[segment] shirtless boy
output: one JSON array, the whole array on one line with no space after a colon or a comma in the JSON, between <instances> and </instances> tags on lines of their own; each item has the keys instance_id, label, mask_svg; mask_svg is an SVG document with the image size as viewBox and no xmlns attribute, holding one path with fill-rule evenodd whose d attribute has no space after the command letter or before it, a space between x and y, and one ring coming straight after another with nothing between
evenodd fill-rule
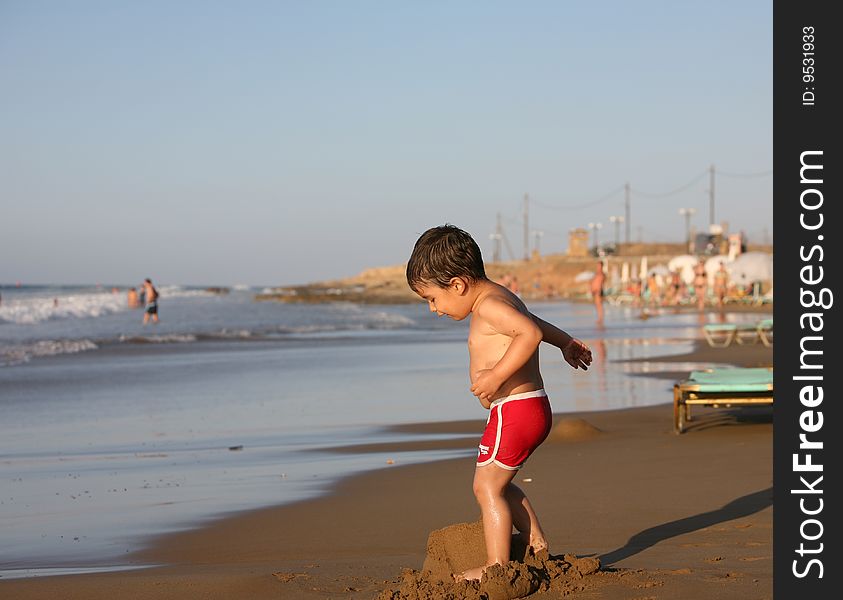
<instances>
[{"instance_id":1,"label":"shirtless boy","mask_svg":"<svg viewBox=\"0 0 843 600\"><path fill-rule=\"evenodd\" d=\"M565 360L574 368L586 369L592 362L591 352L585 344L532 314L514 293L486 277L480 249L469 234L450 224L427 230L417 241L407 265L407 281L412 290L428 302L430 311L459 321L471 316L468 340L470 359L469 370L472 392L490 413L480 443L473 487L481 512L487 552L487 562L455 576L466 579L480 579L487 566L509 562L513 524L533 553L547 548L547 541L530 501L512 481L519 468L548 435L551 425L551 409L539 369L538 346L544 341L560 349Z\"/></svg>"}]
</instances>

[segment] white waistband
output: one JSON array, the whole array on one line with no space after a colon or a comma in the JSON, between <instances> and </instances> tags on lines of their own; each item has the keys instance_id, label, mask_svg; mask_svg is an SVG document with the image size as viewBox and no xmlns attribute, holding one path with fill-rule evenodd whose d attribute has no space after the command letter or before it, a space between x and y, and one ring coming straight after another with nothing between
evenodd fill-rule
<instances>
[{"instance_id":1,"label":"white waistband","mask_svg":"<svg viewBox=\"0 0 843 600\"><path fill-rule=\"evenodd\" d=\"M492 402L490 408L509 401L519 400L540 397L546 397L547 395L543 388L538 390L515 394L500 398Z\"/></svg>"}]
</instances>

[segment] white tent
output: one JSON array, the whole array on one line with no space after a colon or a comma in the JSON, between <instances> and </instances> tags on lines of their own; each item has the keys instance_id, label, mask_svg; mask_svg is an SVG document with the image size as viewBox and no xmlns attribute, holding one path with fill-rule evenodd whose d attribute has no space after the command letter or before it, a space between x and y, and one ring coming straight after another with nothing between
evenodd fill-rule
<instances>
[{"instance_id":1,"label":"white tent","mask_svg":"<svg viewBox=\"0 0 843 600\"><path fill-rule=\"evenodd\" d=\"M727 265L731 281L744 286L749 285L755 282L772 281L773 277L773 258L772 254L760 252L748 252L738 256L733 263Z\"/></svg>"},{"instance_id":2,"label":"white tent","mask_svg":"<svg viewBox=\"0 0 843 600\"><path fill-rule=\"evenodd\" d=\"M670 271L678 271L682 280L687 284L691 284L694 279L694 267L698 264L698 259L694 255L680 255L673 258L669 261L667 266Z\"/></svg>"}]
</instances>

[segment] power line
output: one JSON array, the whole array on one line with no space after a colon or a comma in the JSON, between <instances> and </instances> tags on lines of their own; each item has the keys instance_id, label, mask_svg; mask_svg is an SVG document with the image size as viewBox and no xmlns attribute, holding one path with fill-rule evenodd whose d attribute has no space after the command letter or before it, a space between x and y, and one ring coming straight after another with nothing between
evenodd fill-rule
<instances>
[{"instance_id":1,"label":"power line","mask_svg":"<svg viewBox=\"0 0 843 600\"><path fill-rule=\"evenodd\" d=\"M554 205L532 199L533 203L544 208L555 210L574 210L596 205L610 199L624 189L624 186L620 186L603 196L594 200L578 205L569 205L565 206L561 205Z\"/></svg>"},{"instance_id":2,"label":"power line","mask_svg":"<svg viewBox=\"0 0 843 600\"><path fill-rule=\"evenodd\" d=\"M692 187L707 175L709 176L709 187L708 191L710 208L709 212L710 224L714 223L714 186L715 168L712 164L710 167L694 176L688 182L668 191L655 193L647 192L632 188L628 182L593 200L578 204L562 205L549 203L531 199L525 193L523 201L523 215L521 220L510 217L502 217L509 223L523 226L524 232L525 260L529 241L529 227L528 223L529 205L530 200L537 206L551 210L576 210L596 206L613 198L620 192L624 191L624 207L625 217L616 217L619 219L623 218L626 225L625 232L626 243L630 243L631 215L631 193L647 198L664 198L678 194ZM744 173L717 171L718 174L728 177L743 178L750 178L767 177L773 174L772 170L756 172ZM640 239L643 228L638 225L637 230ZM555 232L543 230L552 235L566 235ZM508 244L504 233L502 240ZM508 246L509 253L512 258L512 252Z\"/></svg>"},{"instance_id":3,"label":"power line","mask_svg":"<svg viewBox=\"0 0 843 600\"><path fill-rule=\"evenodd\" d=\"M773 174L773 170L766 171L762 172L748 173L734 173L726 172L719 170L716 172L720 175L724 175L730 177L750 178L759 177L765 177Z\"/></svg>"},{"instance_id":4,"label":"power line","mask_svg":"<svg viewBox=\"0 0 843 600\"><path fill-rule=\"evenodd\" d=\"M652 198L661 198L677 194L689 188L700 180L705 176L710 173L710 169L706 169L692 179L687 183L675 189L661 193L648 193L636 189L632 189L633 192L642 196Z\"/></svg>"}]
</instances>

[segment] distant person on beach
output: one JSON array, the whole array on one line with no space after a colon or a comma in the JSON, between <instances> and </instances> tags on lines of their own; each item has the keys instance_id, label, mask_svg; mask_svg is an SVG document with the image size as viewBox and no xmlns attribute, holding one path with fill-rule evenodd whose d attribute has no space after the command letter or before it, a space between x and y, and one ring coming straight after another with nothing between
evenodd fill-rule
<instances>
[{"instance_id":1,"label":"distant person on beach","mask_svg":"<svg viewBox=\"0 0 843 600\"><path fill-rule=\"evenodd\" d=\"M597 313L597 324L603 324L603 313L604 285L606 276L603 270L603 265L602 261L597 261L597 270L594 276L591 280L590 289L592 297Z\"/></svg>"},{"instance_id":2,"label":"distant person on beach","mask_svg":"<svg viewBox=\"0 0 843 600\"><path fill-rule=\"evenodd\" d=\"M695 298L697 303L698 310L702 311L704 309L707 290L707 277L705 269L705 263L703 259L699 259L698 263L694 269L694 278L693 282Z\"/></svg>"},{"instance_id":3,"label":"distant person on beach","mask_svg":"<svg viewBox=\"0 0 843 600\"><path fill-rule=\"evenodd\" d=\"M522 301L507 288L487 278L479 247L468 233L448 224L427 230L417 241L407 265L406 274L409 287L428 303L430 311L459 321L471 317L468 338L471 391L490 413L480 442L473 487L481 511L487 556L487 563L455 575L456 579L479 580L488 566L509 562L513 524L533 553L547 548L548 544L533 507L522 490L512 483L517 471L547 436L551 427L551 409L539 370L538 348L542 340L560 349L564 359L574 368L586 369L592 362L591 352L585 344L530 313Z\"/></svg>"},{"instance_id":4,"label":"distant person on beach","mask_svg":"<svg viewBox=\"0 0 843 600\"><path fill-rule=\"evenodd\" d=\"M127 293L127 303L128 307L132 309L140 307L140 302L136 288L130 287Z\"/></svg>"},{"instance_id":5,"label":"distant person on beach","mask_svg":"<svg viewBox=\"0 0 843 600\"><path fill-rule=\"evenodd\" d=\"M724 305L727 292L729 275L724 263L720 262L718 270L715 272L714 279L714 292L719 308Z\"/></svg>"},{"instance_id":6,"label":"distant person on beach","mask_svg":"<svg viewBox=\"0 0 843 600\"><path fill-rule=\"evenodd\" d=\"M159 323L158 310L158 299L159 295L157 290L154 286L149 278L147 278L142 285L144 291L145 305L143 324L146 325L151 318L154 323Z\"/></svg>"},{"instance_id":7,"label":"distant person on beach","mask_svg":"<svg viewBox=\"0 0 843 600\"><path fill-rule=\"evenodd\" d=\"M666 290L665 303L669 305L676 306L680 304L683 297L683 288L684 284L681 278L679 270L675 270L670 273L670 278Z\"/></svg>"},{"instance_id":8,"label":"distant person on beach","mask_svg":"<svg viewBox=\"0 0 843 600\"><path fill-rule=\"evenodd\" d=\"M643 297L645 305L653 305L658 306L660 299L659 300L660 292L655 273L652 273L647 276L643 292Z\"/></svg>"},{"instance_id":9,"label":"distant person on beach","mask_svg":"<svg viewBox=\"0 0 843 600\"><path fill-rule=\"evenodd\" d=\"M628 290L633 299L632 302L632 306L637 308L641 306L642 300L642 281L638 278L633 278L631 282Z\"/></svg>"}]
</instances>

